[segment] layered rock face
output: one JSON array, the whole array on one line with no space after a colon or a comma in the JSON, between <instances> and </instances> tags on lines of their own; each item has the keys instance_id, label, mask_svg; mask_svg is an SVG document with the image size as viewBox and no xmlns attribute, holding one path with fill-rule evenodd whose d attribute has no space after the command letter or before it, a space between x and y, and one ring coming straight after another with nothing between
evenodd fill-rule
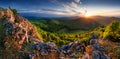
<instances>
[{"instance_id":1,"label":"layered rock face","mask_svg":"<svg viewBox=\"0 0 120 59\"><path fill-rule=\"evenodd\" d=\"M61 46L63 47L58 48L55 44L51 42L47 42L47 43L42 42L35 44L32 46L33 50L37 50L35 51L37 52L30 54L30 58L33 59L31 58L42 59L69 59L74 58L78 59L80 57L76 56L78 53L82 53L80 54L84 53L85 49L85 46L83 42L79 41L75 41L75 42L70 43L66 45Z\"/></svg>"},{"instance_id":2,"label":"layered rock face","mask_svg":"<svg viewBox=\"0 0 120 59\"><path fill-rule=\"evenodd\" d=\"M0 17L1 15L0 19L2 23L1 26L5 27L4 28L3 33L0 34L0 35L4 35L0 37L2 38L0 39L3 39L5 44L4 45L8 44L9 40L13 40L12 41L14 40L15 41L17 46L13 46L16 48L21 49L22 48L22 44L25 42L29 43L30 40L34 40L33 41L36 39L39 43L40 41L41 43L42 39L38 34L36 28L26 19L22 17L17 14L14 14L12 10L13 9L8 8L10 9L4 9L4 10L0 12Z\"/></svg>"}]
</instances>

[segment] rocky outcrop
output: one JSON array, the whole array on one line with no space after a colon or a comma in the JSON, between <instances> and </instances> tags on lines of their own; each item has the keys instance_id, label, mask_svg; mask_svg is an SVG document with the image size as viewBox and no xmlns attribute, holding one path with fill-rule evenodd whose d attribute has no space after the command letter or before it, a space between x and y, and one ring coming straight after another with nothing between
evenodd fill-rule
<instances>
[{"instance_id":1,"label":"rocky outcrop","mask_svg":"<svg viewBox=\"0 0 120 59\"><path fill-rule=\"evenodd\" d=\"M93 46L92 44L93 52L92 53L93 59L110 59L107 55L106 53L105 55L105 49L101 46L98 44L94 44Z\"/></svg>"},{"instance_id":2,"label":"rocky outcrop","mask_svg":"<svg viewBox=\"0 0 120 59\"><path fill-rule=\"evenodd\" d=\"M35 38L39 43L40 41L41 43L42 39L39 35L37 31L36 27L35 27L26 19L22 17L17 14L14 14L12 9L8 8L10 9L6 9L0 12L1 18L0 16L0 21L1 19L3 21L2 25L4 28L4 34L0 34L1 35L5 36L0 38L4 38L3 39L5 43L4 45L9 44L9 42L8 44L9 40L17 42L15 44L17 45L15 46L18 50L22 48L22 44L26 42L28 43L31 39L33 42Z\"/></svg>"},{"instance_id":3,"label":"rocky outcrop","mask_svg":"<svg viewBox=\"0 0 120 59\"><path fill-rule=\"evenodd\" d=\"M99 45L98 40L99 42L98 37L96 34L93 34L91 37L90 41L90 45L86 47L86 52L84 56L81 58L85 59L84 58L92 59L90 58L95 59L110 59L110 56L109 58L105 52L105 48L104 50L103 46Z\"/></svg>"},{"instance_id":4,"label":"rocky outcrop","mask_svg":"<svg viewBox=\"0 0 120 59\"><path fill-rule=\"evenodd\" d=\"M7 13L5 15L7 16L6 20L12 23L14 23L15 19L15 16L12 10L10 8L5 11Z\"/></svg>"},{"instance_id":5,"label":"rocky outcrop","mask_svg":"<svg viewBox=\"0 0 120 59\"><path fill-rule=\"evenodd\" d=\"M67 59L74 58L79 58L75 55L78 53L83 53L85 50L85 44L81 41L76 41L71 43L70 43L66 45L61 46L63 47L58 48L54 43L50 42L44 43L46 42L41 42L33 45L32 48L35 50L37 50L37 53L30 54L30 58L32 59L33 57L36 58L40 58L38 57L43 56L39 59L43 59L43 57L46 59L64 59L69 58Z\"/></svg>"},{"instance_id":6,"label":"rocky outcrop","mask_svg":"<svg viewBox=\"0 0 120 59\"><path fill-rule=\"evenodd\" d=\"M59 48L53 43L49 42L47 43L43 42L35 44L34 43L33 47L36 51L37 49L37 53L30 54L30 58L32 59L33 57L37 59L38 57L43 56L39 59L43 59L43 57L46 59L72 59L70 58L79 59L110 59L110 56L109 58L105 52L105 48L104 50L103 46L99 45L97 36L96 38L94 37L93 39L91 36L90 45L86 46L85 46L84 42L80 41L71 42L71 43L64 45L63 46ZM78 53L78 57L77 55ZM48 57L45 57L46 56Z\"/></svg>"},{"instance_id":7,"label":"rocky outcrop","mask_svg":"<svg viewBox=\"0 0 120 59\"><path fill-rule=\"evenodd\" d=\"M84 53L85 49L85 44L81 41L77 41L73 42L68 44L69 45L64 45L61 47L60 48L60 52L61 52L67 56L72 57L74 57L76 53L81 52L79 53Z\"/></svg>"}]
</instances>

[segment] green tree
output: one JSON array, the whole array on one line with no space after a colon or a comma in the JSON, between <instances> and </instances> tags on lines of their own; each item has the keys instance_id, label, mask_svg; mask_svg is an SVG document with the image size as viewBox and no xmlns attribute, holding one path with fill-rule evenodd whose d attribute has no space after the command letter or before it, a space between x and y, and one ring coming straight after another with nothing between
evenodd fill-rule
<instances>
[{"instance_id":1,"label":"green tree","mask_svg":"<svg viewBox=\"0 0 120 59\"><path fill-rule=\"evenodd\" d=\"M113 41L119 41L120 39L120 22L116 21L114 21L108 26L107 26L103 35L103 37L109 39Z\"/></svg>"}]
</instances>

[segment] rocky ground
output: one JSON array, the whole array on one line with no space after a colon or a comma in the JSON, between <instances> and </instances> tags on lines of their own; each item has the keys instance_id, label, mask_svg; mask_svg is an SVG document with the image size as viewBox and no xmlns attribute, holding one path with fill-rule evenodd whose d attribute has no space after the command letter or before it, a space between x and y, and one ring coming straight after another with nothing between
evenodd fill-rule
<instances>
[{"instance_id":1,"label":"rocky ground","mask_svg":"<svg viewBox=\"0 0 120 59\"><path fill-rule=\"evenodd\" d=\"M80 41L76 41L68 44L66 45L61 46L63 47L57 48L57 46L53 43L49 43L51 42L45 43L41 42L41 43L34 44L33 47L33 48L38 50L40 54L36 55L38 54L34 53L30 55L31 59L33 58L33 59L37 58L36 59L40 57L40 55L44 56L48 56L52 55L50 56L54 58L47 57L49 58L45 57L42 59L73 59L71 58L76 59L110 59L109 55L108 57L106 53L105 54L105 49L99 44L98 43L99 39L98 41L98 38L92 37L90 40L90 45L89 46L85 46L84 42ZM55 56L56 54L57 58L52 56ZM79 53L80 53L78 57L77 54ZM50 54L55 54L53 55Z\"/></svg>"}]
</instances>

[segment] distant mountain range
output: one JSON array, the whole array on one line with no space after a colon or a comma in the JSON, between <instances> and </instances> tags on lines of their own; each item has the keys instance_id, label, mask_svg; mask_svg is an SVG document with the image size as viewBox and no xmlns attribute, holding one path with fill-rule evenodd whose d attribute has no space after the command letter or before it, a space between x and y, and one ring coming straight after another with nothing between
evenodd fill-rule
<instances>
[{"instance_id":1,"label":"distant mountain range","mask_svg":"<svg viewBox=\"0 0 120 59\"><path fill-rule=\"evenodd\" d=\"M67 16L61 15L51 14L39 13L21 13L19 14L25 17L36 17L49 18L55 18L58 17L56 18L63 17L70 17L72 16Z\"/></svg>"},{"instance_id":2,"label":"distant mountain range","mask_svg":"<svg viewBox=\"0 0 120 59\"><path fill-rule=\"evenodd\" d=\"M71 17L69 18L74 17L84 17L82 16L78 16L74 15L76 16L72 16L60 15L54 14L42 13L21 13L19 14L25 17L31 17L44 18L67 18ZM95 18L96 16L99 17L113 17L120 18L120 16L116 15L118 16L98 16L100 15L97 16L96 14Z\"/></svg>"},{"instance_id":3,"label":"distant mountain range","mask_svg":"<svg viewBox=\"0 0 120 59\"><path fill-rule=\"evenodd\" d=\"M66 17L52 18L46 18L32 17L28 17L28 19L32 22L34 22L32 23L36 25L40 25L39 26L40 28L46 31L53 32L59 32L57 33L62 32L68 32L68 33L72 32L76 32L77 30L78 34L80 32L83 31L91 30L95 28L97 28L101 26L105 26L109 24L113 21L116 20L116 21L120 21L120 18L112 17L108 17L98 16L88 17L90 18L83 17L79 17L75 16L77 17ZM38 24L43 24L41 25ZM79 31L78 33L78 29ZM45 27L46 26L48 27Z\"/></svg>"},{"instance_id":4,"label":"distant mountain range","mask_svg":"<svg viewBox=\"0 0 120 59\"><path fill-rule=\"evenodd\" d=\"M118 17L112 17L102 16L98 16L84 17L75 16L67 17L38 17L32 16L28 16L22 15L25 17L30 20L34 19L35 20L42 20L40 19L48 20L52 19L53 20L64 20L64 21L68 20L72 20L77 21L75 20L80 21L84 21L87 22L85 21L91 22L95 22L99 23L103 25L107 25L108 24L114 20L120 21L120 18Z\"/></svg>"}]
</instances>

